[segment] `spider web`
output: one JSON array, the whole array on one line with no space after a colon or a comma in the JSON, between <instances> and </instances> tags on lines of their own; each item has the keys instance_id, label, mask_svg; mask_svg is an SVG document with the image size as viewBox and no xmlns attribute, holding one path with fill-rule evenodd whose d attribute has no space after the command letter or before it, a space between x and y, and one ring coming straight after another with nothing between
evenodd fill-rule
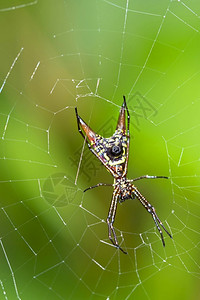
<instances>
[{"instance_id":1,"label":"spider web","mask_svg":"<svg viewBox=\"0 0 200 300\"><path fill-rule=\"evenodd\" d=\"M197 299L200 274L199 247L199 207L200 179L199 165L200 159L199 87L200 67L198 57L200 45L199 30L200 4L196 1L130 1L107 0L93 1L14 1L1 1L0 12L1 16L2 40L0 88L1 97L0 122L1 145L0 150L1 177L0 258L1 262L0 299L131 299L139 297L143 299ZM160 219L173 236L173 241L164 233L166 248L162 247L161 241L152 219L137 201L128 200L118 207L115 226L119 242L128 256L115 249L108 239L106 219L113 188L103 187L83 193L84 189L99 182L112 183L112 178L89 151L78 133L74 110L76 105L80 114L93 129L104 136L111 136L115 128L123 93L126 95L131 118L131 140L128 178L134 178L144 174L169 176L169 180L144 180L136 182L138 188L155 208Z\"/></svg>"}]
</instances>

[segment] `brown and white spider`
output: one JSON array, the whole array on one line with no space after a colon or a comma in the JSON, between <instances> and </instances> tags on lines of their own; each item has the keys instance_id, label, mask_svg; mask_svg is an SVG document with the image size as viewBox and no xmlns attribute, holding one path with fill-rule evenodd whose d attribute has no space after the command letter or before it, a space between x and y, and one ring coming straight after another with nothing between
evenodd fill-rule
<instances>
[{"instance_id":1,"label":"brown and white spider","mask_svg":"<svg viewBox=\"0 0 200 300\"><path fill-rule=\"evenodd\" d=\"M128 199L132 199L137 198L145 208L151 215L161 236L163 246L165 246L163 235L161 228L162 227L168 235L172 238L171 234L167 230L156 214L155 209L131 182L146 178L146 179L169 178L164 176L152 176L146 175L130 180L126 178L127 172L129 153L129 146L130 136L129 131L130 117L126 102L125 96L123 96L124 101L121 107L116 129L112 137L105 138L95 133L83 120L78 114L76 107L75 109L79 132L87 142L87 144L91 152L96 156L112 175L114 178L114 184L99 183L84 190L84 192L90 189L101 186L113 186L114 188L113 194L107 219L109 239L115 247L120 249L123 253L127 254L119 245L113 225L115 220L116 211L118 202L120 203ZM126 127L126 111L127 113L127 130Z\"/></svg>"}]
</instances>

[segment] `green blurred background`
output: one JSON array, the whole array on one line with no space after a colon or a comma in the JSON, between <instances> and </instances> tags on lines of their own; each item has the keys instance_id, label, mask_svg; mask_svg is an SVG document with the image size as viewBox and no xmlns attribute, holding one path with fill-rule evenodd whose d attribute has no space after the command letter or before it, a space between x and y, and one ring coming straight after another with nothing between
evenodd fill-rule
<instances>
[{"instance_id":1,"label":"green blurred background","mask_svg":"<svg viewBox=\"0 0 200 300\"><path fill-rule=\"evenodd\" d=\"M200 17L200 5L199 1L113 0L57 1L53 0L19 1L2 1L0 6L1 50L0 93L0 177L1 196L0 201L0 299L188 299L199 299L200 258L199 251L200 199L200 173L199 169L200 155L199 89L200 75ZM84 189L99 182L112 183L112 178L85 146L77 130L74 107L78 107L79 114L97 132L107 137L113 134L122 100L122 95L126 95L131 117L131 139L128 177L132 178L147 174L169 176L170 180L143 180L137 183L137 187L156 208L158 215L173 236L173 241L165 234L166 246L164 250L159 235L150 216L137 201L127 201L118 207L115 225L119 241L129 255L122 254L109 244L106 220L113 188L104 187L83 193Z\"/></svg>"}]
</instances>

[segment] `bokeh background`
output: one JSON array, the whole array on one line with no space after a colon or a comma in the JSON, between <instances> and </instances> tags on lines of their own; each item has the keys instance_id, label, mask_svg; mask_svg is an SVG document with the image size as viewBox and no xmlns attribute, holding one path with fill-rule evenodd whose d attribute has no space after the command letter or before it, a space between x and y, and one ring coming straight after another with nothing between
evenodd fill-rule
<instances>
[{"instance_id":1,"label":"bokeh background","mask_svg":"<svg viewBox=\"0 0 200 300\"><path fill-rule=\"evenodd\" d=\"M200 124L199 120L200 110L200 59L200 3L195 0L188 1L150 0L89 0L81 1L63 0L7 1L1 0L0 8L1 51L0 56L0 178L0 299L199 299L200 257L199 253L200 197L200 164ZM106 220L113 188L104 187L83 193L84 189L99 182L112 183L112 177L89 151L78 133L74 109L77 105L80 116L96 131L106 137L111 136L115 128L123 95L126 95L131 117L131 139L128 177L132 178L147 174L169 176L169 180L143 180L137 182L137 187L156 208L158 215L173 236L173 241L164 233L166 245L164 249L152 219L137 200L128 200L118 207L115 226L119 242L128 255L123 254L112 246L108 240Z\"/></svg>"}]
</instances>

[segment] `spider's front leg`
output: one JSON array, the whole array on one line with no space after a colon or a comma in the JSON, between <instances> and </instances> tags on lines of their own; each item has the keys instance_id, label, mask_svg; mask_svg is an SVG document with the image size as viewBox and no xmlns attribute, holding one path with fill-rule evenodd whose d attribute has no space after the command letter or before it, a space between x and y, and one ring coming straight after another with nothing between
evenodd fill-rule
<instances>
[{"instance_id":1,"label":"spider's front leg","mask_svg":"<svg viewBox=\"0 0 200 300\"><path fill-rule=\"evenodd\" d=\"M119 190L120 189L116 188L114 190L112 199L110 207L109 212L107 219L108 229L109 238L112 243L115 247L119 249L125 254L127 254L119 245L116 234L114 229L113 224L115 220L116 211L117 207L117 205L119 194ZM113 239L112 237L113 235Z\"/></svg>"},{"instance_id":2,"label":"spider's front leg","mask_svg":"<svg viewBox=\"0 0 200 300\"><path fill-rule=\"evenodd\" d=\"M171 234L170 234L164 226L160 219L158 217L155 211L155 209L145 198L137 189L136 187L133 187L133 191L132 192L133 194L141 203L152 216L153 219L160 234L164 248L165 246L165 241L164 243L163 233L161 229L161 227L163 228L165 232L169 235L170 238L172 238Z\"/></svg>"}]
</instances>

